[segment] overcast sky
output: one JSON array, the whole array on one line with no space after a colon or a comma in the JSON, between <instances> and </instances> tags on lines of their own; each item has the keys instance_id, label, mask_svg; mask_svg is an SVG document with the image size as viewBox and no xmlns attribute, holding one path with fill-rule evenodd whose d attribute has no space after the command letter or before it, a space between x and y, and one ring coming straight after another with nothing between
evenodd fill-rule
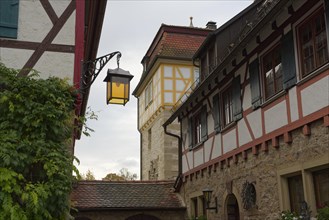
<instances>
[{"instance_id":1,"label":"overcast sky","mask_svg":"<svg viewBox=\"0 0 329 220\"><path fill-rule=\"evenodd\" d=\"M131 93L139 82L142 71L141 61L162 23L169 25L189 26L191 15L193 18L193 25L196 27L204 27L208 21L215 21L219 27L253 2L249 0L236 0L198 1L194 0L190 1L143 1L135 0L131 1L117 0L108 0L107 5L100 42L98 50L98 57L118 50L122 53L122 57L120 61L120 69L129 70L134 77L131 82ZM85 173L88 169L92 171L97 179L101 179L109 173L119 173L120 168L127 168L130 172L135 173L140 177L140 137L137 127L137 100L134 96L130 96L130 100L125 106L113 105L106 105L106 89L104 79L108 68L116 68L116 59L112 58L100 74L92 86L89 99L88 105L98 116L98 120L92 120L87 123L89 127L93 128L96 132L91 133L91 137L82 136L82 138L76 142L75 150L75 154L80 161L78 168L81 173Z\"/></svg>"}]
</instances>

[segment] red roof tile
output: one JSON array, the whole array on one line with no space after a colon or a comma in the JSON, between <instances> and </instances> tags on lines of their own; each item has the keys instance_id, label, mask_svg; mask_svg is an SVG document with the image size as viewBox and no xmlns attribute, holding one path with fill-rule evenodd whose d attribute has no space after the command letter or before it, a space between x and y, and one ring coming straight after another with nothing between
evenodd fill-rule
<instances>
[{"instance_id":1,"label":"red roof tile","mask_svg":"<svg viewBox=\"0 0 329 220\"><path fill-rule=\"evenodd\" d=\"M79 181L77 185L73 190L71 194L71 198L74 204L74 207L80 210L105 209L179 209L185 209L185 208L178 194L174 193L173 186L174 182L170 181L148 182L135 181L129 182L94 181Z\"/></svg>"}]
</instances>

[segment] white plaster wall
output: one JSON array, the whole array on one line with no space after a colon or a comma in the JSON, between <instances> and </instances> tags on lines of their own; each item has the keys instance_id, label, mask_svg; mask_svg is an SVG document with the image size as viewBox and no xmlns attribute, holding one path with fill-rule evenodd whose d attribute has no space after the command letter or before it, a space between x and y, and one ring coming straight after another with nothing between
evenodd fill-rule
<instances>
[{"instance_id":1,"label":"white plaster wall","mask_svg":"<svg viewBox=\"0 0 329 220\"><path fill-rule=\"evenodd\" d=\"M194 152L194 167L196 167L204 163L203 157L204 157L203 149L201 148L195 151Z\"/></svg>"},{"instance_id":2,"label":"white plaster wall","mask_svg":"<svg viewBox=\"0 0 329 220\"><path fill-rule=\"evenodd\" d=\"M25 64L33 53L35 51L31 50L26 50L10 48L0 48L0 61L8 67L16 69L21 69Z\"/></svg>"},{"instance_id":3,"label":"white plaster wall","mask_svg":"<svg viewBox=\"0 0 329 220\"><path fill-rule=\"evenodd\" d=\"M249 109L251 106L251 95L250 84L249 84L247 85L246 85L243 98L243 104L242 102L243 108L244 110Z\"/></svg>"},{"instance_id":4,"label":"white plaster wall","mask_svg":"<svg viewBox=\"0 0 329 220\"><path fill-rule=\"evenodd\" d=\"M264 112L265 128L265 132L268 133L277 129L287 124L288 123L287 116L286 101L284 100L271 108L268 110Z\"/></svg>"},{"instance_id":5,"label":"white plaster wall","mask_svg":"<svg viewBox=\"0 0 329 220\"><path fill-rule=\"evenodd\" d=\"M171 66L164 66L164 77L168 77L172 78L173 77L173 73L172 75L173 71L173 67Z\"/></svg>"},{"instance_id":6,"label":"white plaster wall","mask_svg":"<svg viewBox=\"0 0 329 220\"><path fill-rule=\"evenodd\" d=\"M250 126L255 138L258 138L262 136L262 127L261 114L261 110L259 107L257 110L247 115L247 119L250 125Z\"/></svg>"},{"instance_id":7,"label":"white plaster wall","mask_svg":"<svg viewBox=\"0 0 329 220\"><path fill-rule=\"evenodd\" d=\"M188 79L191 77L191 68L184 67L180 67L179 70L183 77L183 78ZM181 78L181 76L177 71L176 76L177 78Z\"/></svg>"},{"instance_id":8,"label":"white plaster wall","mask_svg":"<svg viewBox=\"0 0 329 220\"><path fill-rule=\"evenodd\" d=\"M179 80L177 79L175 83L176 83L175 87L176 85L176 91L179 92L183 91L185 87L185 82L183 80Z\"/></svg>"},{"instance_id":9,"label":"white plaster wall","mask_svg":"<svg viewBox=\"0 0 329 220\"><path fill-rule=\"evenodd\" d=\"M76 15L75 11L74 11L66 22L63 27L55 38L52 43L55 44L74 45L75 45L75 31Z\"/></svg>"},{"instance_id":10,"label":"white plaster wall","mask_svg":"<svg viewBox=\"0 0 329 220\"><path fill-rule=\"evenodd\" d=\"M214 136L213 138L207 140L204 144L204 159L205 161L203 162L208 162L210 158L210 154L213 140Z\"/></svg>"},{"instance_id":11,"label":"white plaster wall","mask_svg":"<svg viewBox=\"0 0 329 220\"><path fill-rule=\"evenodd\" d=\"M171 79L164 79L164 90L173 90L173 80Z\"/></svg>"},{"instance_id":12,"label":"white plaster wall","mask_svg":"<svg viewBox=\"0 0 329 220\"><path fill-rule=\"evenodd\" d=\"M302 107L303 112L303 116L306 116L312 113L325 107L329 106L329 76L327 76L318 81L301 91Z\"/></svg>"},{"instance_id":13,"label":"white plaster wall","mask_svg":"<svg viewBox=\"0 0 329 220\"><path fill-rule=\"evenodd\" d=\"M73 84L73 80L74 64L73 59L74 61L74 54L65 53L49 52L45 52L43 55L36 64L34 68L35 69L40 72L40 76L43 78L47 78L51 76L54 76L62 78L67 78L71 84Z\"/></svg>"},{"instance_id":14,"label":"white plaster wall","mask_svg":"<svg viewBox=\"0 0 329 220\"><path fill-rule=\"evenodd\" d=\"M18 25L18 29L17 40L36 42L41 42L45 37L53 26L53 25L46 12L39 1L19 1L19 10ZM66 5L68 3L62 2Z\"/></svg>"},{"instance_id":15,"label":"white plaster wall","mask_svg":"<svg viewBox=\"0 0 329 220\"><path fill-rule=\"evenodd\" d=\"M223 140L223 152L226 153L236 148L237 147L236 138L236 130L234 129L222 136Z\"/></svg>"},{"instance_id":16,"label":"white plaster wall","mask_svg":"<svg viewBox=\"0 0 329 220\"><path fill-rule=\"evenodd\" d=\"M182 157L182 172L184 173L188 171L188 166L187 162L186 157L184 154Z\"/></svg>"},{"instance_id":17,"label":"white plaster wall","mask_svg":"<svg viewBox=\"0 0 329 220\"><path fill-rule=\"evenodd\" d=\"M58 17L63 13L67 6L69 4L71 0L59 0L61 1L55 0L49 0L49 1Z\"/></svg>"},{"instance_id":18,"label":"white plaster wall","mask_svg":"<svg viewBox=\"0 0 329 220\"><path fill-rule=\"evenodd\" d=\"M296 87L294 87L289 90L289 96L290 108L290 112L291 120L292 122L298 120L299 117L298 112L298 103L297 98Z\"/></svg>"},{"instance_id":19,"label":"white plaster wall","mask_svg":"<svg viewBox=\"0 0 329 220\"><path fill-rule=\"evenodd\" d=\"M165 92L164 95L164 102L167 103L173 103L174 99L173 101L173 93L171 92Z\"/></svg>"},{"instance_id":20,"label":"white plaster wall","mask_svg":"<svg viewBox=\"0 0 329 220\"><path fill-rule=\"evenodd\" d=\"M245 120L239 120L238 125L238 131L239 141L239 145L241 146L251 141L252 141L252 139L248 129L246 125Z\"/></svg>"},{"instance_id":21,"label":"white plaster wall","mask_svg":"<svg viewBox=\"0 0 329 220\"><path fill-rule=\"evenodd\" d=\"M215 134L214 149L213 147L212 158L210 159L213 159L222 155L221 151L222 153L221 138L222 138L220 134L216 135Z\"/></svg>"},{"instance_id":22,"label":"white plaster wall","mask_svg":"<svg viewBox=\"0 0 329 220\"><path fill-rule=\"evenodd\" d=\"M194 167L193 162L193 151L189 151L186 155L187 156L187 160L189 165L189 168L192 169Z\"/></svg>"}]
</instances>

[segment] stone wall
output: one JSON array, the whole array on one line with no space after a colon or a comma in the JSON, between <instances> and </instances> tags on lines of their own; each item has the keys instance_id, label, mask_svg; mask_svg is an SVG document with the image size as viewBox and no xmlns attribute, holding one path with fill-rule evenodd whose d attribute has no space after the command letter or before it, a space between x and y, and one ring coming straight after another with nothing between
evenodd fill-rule
<instances>
[{"instance_id":1,"label":"stone wall","mask_svg":"<svg viewBox=\"0 0 329 220\"><path fill-rule=\"evenodd\" d=\"M239 205L240 215L240 219L249 220L275 220L279 219L279 213L287 208L282 205L282 197L287 197L287 195L282 195L281 186L281 181L280 170L288 168L293 166L303 168L307 164L309 170L321 166L325 166L329 167L329 128L324 125L322 118L310 125L311 135L303 135L302 127L292 132L292 143L285 143L283 137L279 137L279 147L275 148L269 142L268 150L263 150L259 148L259 153L255 155L252 150L248 151L246 159L239 155L236 161L229 159L224 165L218 164L186 177L180 191L180 193L186 203L188 212L191 216L191 198L198 193L202 196L202 190L207 187L213 189L213 196L212 200L217 197L219 208L218 214L213 210L208 210L208 220L217 219L226 220L226 198L230 191L236 196ZM243 184L247 181L254 184L256 191L256 205L248 211L244 209L241 195ZM312 209L312 215L316 216L314 201L306 199ZM311 198L312 196L305 195L305 197ZM212 201L211 206L215 203Z\"/></svg>"},{"instance_id":2,"label":"stone wall","mask_svg":"<svg viewBox=\"0 0 329 220\"><path fill-rule=\"evenodd\" d=\"M172 137L164 133L163 123L167 120L170 114L168 111L162 111L154 120L150 125L150 126L141 131L142 135L141 170L141 180L172 180L176 178L178 173L178 142L177 138ZM179 134L179 123L173 123L167 130L172 133ZM151 133L151 139L149 136Z\"/></svg>"}]
</instances>

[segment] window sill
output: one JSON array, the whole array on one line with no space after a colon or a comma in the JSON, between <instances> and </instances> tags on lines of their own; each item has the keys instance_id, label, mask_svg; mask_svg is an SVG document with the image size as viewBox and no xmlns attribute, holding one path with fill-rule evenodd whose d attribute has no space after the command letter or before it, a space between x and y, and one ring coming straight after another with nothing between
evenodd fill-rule
<instances>
[{"instance_id":1,"label":"window sill","mask_svg":"<svg viewBox=\"0 0 329 220\"><path fill-rule=\"evenodd\" d=\"M278 99L288 93L287 92L286 90L285 90L283 90L279 92L271 97L263 103L262 103L260 107L263 108L270 104L271 103Z\"/></svg>"},{"instance_id":2,"label":"window sill","mask_svg":"<svg viewBox=\"0 0 329 220\"><path fill-rule=\"evenodd\" d=\"M216 134L225 132L225 131L229 130L233 127L236 126L237 123L234 121L232 121L232 122L226 125L225 126L225 127L220 130L221 131L216 132Z\"/></svg>"},{"instance_id":3,"label":"window sill","mask_svg":"<svg viewBox=\"0 0 329 220\"><path fill-rule=\"evenodd\" d=\"M296 85L298 85L299 86L303 84L312 78L320 74L326 70L329 69L329 63L327 63L322 66L318 68L306 76L296 83Z\"/></svg>"},{"instance_id":4,"label":"window sill","mask_svg":"<svg viewBox=\"0 0 329 220\"><path fill-rule=\"evenodd\" d=\"M190 147L189 151L195 150L203 146L204 144L207 140L203 140L205 141L202 141L196 144L191 148Z\"/></svg>"}]
</instances>

